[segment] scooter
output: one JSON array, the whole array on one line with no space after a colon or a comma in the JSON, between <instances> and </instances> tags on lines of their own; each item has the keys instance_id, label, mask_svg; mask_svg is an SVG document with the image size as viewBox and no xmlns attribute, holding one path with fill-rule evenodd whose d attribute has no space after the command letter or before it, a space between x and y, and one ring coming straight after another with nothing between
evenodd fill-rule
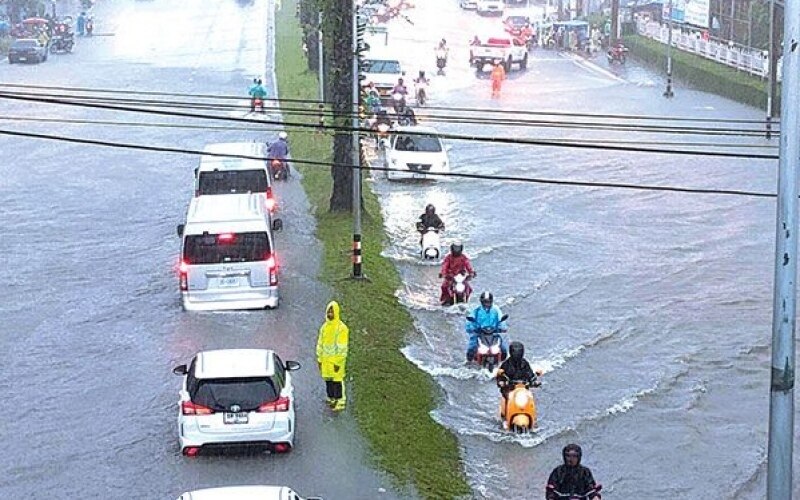
<instances>
[{"instance_id":1,"label":"scooter","mask_svg":"<svg viewBox=\"0 0 800 500\"><path fill-rule=\"evenodd\" d=\"M67 37L60 35L54 35L51 40L50 53L65 52L72 52L74 45L74 40L71 36Z\"/></svg>"},{"instance_id":2,"label":"scooter","mask_svg":"<svg viewBox=\"0 0 800 500\"><path fill-rule=\"evenodd\" d=\"M389 145L389 134L391 127L390 125L384 122L378 122L376 126L376 136L377 142L379 149L384 150L388 149Z\"/></svg>"},{"instance_id":3,"label":"scooter","mask_svg":"<svg viewBox=\"0 0 800 500\"><path fill-rule=\"evenodd\" d=\"M423 227L419 222L417 226L418 231L422 233L421 240L421 247L420 254L423 259L428 260L439 260L441 253L441 241L440 239L439 230L433 227Z\"/></svg>"},{"instance_id":4,"label":"scooter","mask_svg":"<svg viewBox=\"0 0 800 500\"><path fill-rule=\"evenodd\" d=\"M608 59L609 65L615 62L619 62L621 64L625 64L626 60L626 54L629 50L627 47L621 46L610 48L606 55Z\"/></svg>"},{"instance_id":5,"label":"scooter","mask_svg":"<svg viewBox=\"0 0 800 500\"><path fill-rule=\"evenodd\" d=\"M262 98L258 97L253 97L255 98L252 98L251 108L251 112L254 112L265 113L264 104L264 102Z\"/></svg>"},{"instance_id":6,"label":"scooter","mask_svg":"<svg viewBox=\"0 0 800 500\"><path fill-rule=\"evenodd\" d=\"M598 495L602 488L602 485L598 484L594 488L583 494L572 494L562 493L556 490L550 490L555 494L556 498L562 499L575 500L589 500L593 498Z\"/></svg>"},{"instance_id":7,"label":"scooter","mask_svg":"<svg viewBox=\"0 0 800 500\"><path fill-rule=\"evenodd\" d=\"M468 303L472 290L468 283L469 277L465 271L454 276L450 283L450 285L447 290L448 296L442 305L448 306L457 304Z\"/></svg>"},{"instance_id":8,"label":"scooter","mask_svg":"<svg viewBox=\"0 0 800 500\"><path fill-rule=\"evenodd\" d=\"M93 20L90 16L86 21L85 27L86 35L88 36L92 36L93 30Z\"/></svg>"},{"instance_id":9,"label":"scooter","mask_svg":"<svg viewBox=\"0 0 800 500\"><path fill-rule=\"evenodd\" d=\"M509 430L515 432L525 432L533 430L537 427L537 412L535 400L529 386L526 381L513 380L509 382L500 378L504 376L502 370L498 374L498 385L503 388L506 383L514 387L512 388L504 399L501 394L499 413L505 430ZM540 387L541 383L537 379L533 384L534 387ZM537 371L537 376L541 375L541 371Z\"/></svg>"},{"instance_id":10,"label":"scooter","mask_svg":"<svg viewBox=\"0 0 800 500\"><path fill-rule=\"evenodd\" d=\"M445 74L444 70L446 66L447 62L447 58L445 58L437 57L437 75L443 76Z\"/></svg>"},{"instance_id":11,"label":"scooter","mask_svg":"<svg viewBox=\"0 0 800 500\"><path fill-rule=\"evenodd\" d=\"M276 180L287 180L290 175L289 170L290 168L287 161L278 159L273 159L271 162L271 169L273 173L273 178Z\"/></svg>"},{"instance_id":12,"label":"scooter","mask_svg":"<svg viewBox=\"0 0 800 500\"><path fill-rule=\"evenodd\" d=\"M501 349L501 338L499 333L493 328L483 328L479 334L478 339L478 346L474 360L474 362L490 373L494 371L495 367L499 366L506 357ZM508 317L504 315L504 318Z\"/></svg>"}]
</instances>

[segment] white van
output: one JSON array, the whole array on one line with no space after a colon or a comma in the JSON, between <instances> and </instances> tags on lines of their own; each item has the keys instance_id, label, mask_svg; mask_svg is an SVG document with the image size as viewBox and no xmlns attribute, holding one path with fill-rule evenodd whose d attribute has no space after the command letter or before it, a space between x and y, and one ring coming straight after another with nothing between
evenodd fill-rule
<instances>
[{"instance_id":1,"label":"white van","mask_svg":"<svg viewBox=\"0 0 800 500\"><path fill-rule=\"evenodd\" d=\"M278 219L269 226L268 211L263 194L233 194L214 196L202 196L191 199L185 223L178 226L177 231L182 240L179 270L179 280L184 309L192 311L205 310L235 310L240 309L277 308L279 303L278 280L278 266L272 231L280 228Z\"/></svg>"},{"instance_id":2,"label":"white van","mask_svg":"<svg viewBox=\"0 0 800 500\"><path fill-rule=\"evenodd\" d=\"M368 82L374 83L377 90L382 97L390 97L392 88L396 85L399 79L404 77L405 73L397 56L394 52L387 49L378 48L365 54L363 64L363 73L365 77L365 84ZM410 82L405 82L406 86L410 86Z\"/></svg>"},{"instance_id":3,"label":"white van","mask_svg":"<svg viewBox=\"0 0 800 500\"><path fill-rule=\"evenodd\" d=\"M261 160L231 157L203 155L200 160L200 164L195 170L195 196L252 193L263 193L267 198L266 203L270 213L274 212L276 208L276 202L266 160ZM225 154L267 158L266 144L255 142L242 142L240 143L217 143L205 145L204 153Z\"/></svg>"}]
</instances>

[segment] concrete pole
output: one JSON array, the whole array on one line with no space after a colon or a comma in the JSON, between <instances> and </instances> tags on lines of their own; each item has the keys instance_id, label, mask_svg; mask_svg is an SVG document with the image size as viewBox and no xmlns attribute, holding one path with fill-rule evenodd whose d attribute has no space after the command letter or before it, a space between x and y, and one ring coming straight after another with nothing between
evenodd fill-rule
<instances>
[{"instance_id":1,"label":"concrete pole","mask_svg":"<svg viewBox=\"0 0 800 500\"><path fill-rule=\"evenodd\" d=\"M611 0L611 31L609 35L608 45L609 49L616 41L619 37L619 0Z\"/></svg>"},{"instance_id":2,"label":"concrete pole","mask_svg":"<svg viewBox=\"0 0 800 500\"><path fill-rule=\"evenodd\" d=\"M673 1L669 0L668 17L668 36L666 57L667 59L667 82L665 91L663 94L664 97L671 98L675 95L672 89L672 59L671 55L672 47L673 23L672 21L673 13Z\"/></svg>"},{"instance_id":3,"label":"concrete pole","mask_svg":"<svg viewBox=\"0 0 800 500\"><path fill-rule=\"evenodd\" d=\"M769 60L768 67L769 73L768 78L767 99L766 136L767 140L772 138L772 121L776 114L776 109L774 97L777 91L777 66L778 58L777 27L775 21L775 13L776 5L774 0L770 0L769 35L768 54Z\"/></svg>"},{"instance_id":4,"label":"concrete pole","mask_svg":"<svg viewBox=\"0 0 800 500\"><path fill-rule=\"evenodd\" d=\"M360 144L358 131L359 125L359 77L358 38L358 9L355 0L352 7L353 62L352 67L353 78L352 85L352 130L352 164L355 168L352 174L353 182L352 194L353 198L352 203L354 220L353 233L353 278L359 279L363 277L362 271L361 228L361 181Z\"/></svg>"},{"instance_id":5,"label":"concrete pole","mask_svg":"<svg viewBox=\"0 0 800 500\"><path fill-rule=\"evenodd\" d=\"M784 5L784 42L779 163L773 313L769 430L767 492L767 500L790 500L792 496L792 470L794 427L795 328L796 320L796 294L798 207L798 169L800 165L800 77L800 52L797 45L800 38L800 0L788 0Z\"/></svg>"},{"instance_id":6,"label":"concrete pole","mask_svg":"<svg viewBox=\"0 0 800 500\"><path fill-rule=\"evenodd\" d=\"M322 29L323 15L321 10L318 15L318 68L319 90L319 99L321 102L325 102L324 68L323 45L323 33Z\"/></svg>"}]
</instances>

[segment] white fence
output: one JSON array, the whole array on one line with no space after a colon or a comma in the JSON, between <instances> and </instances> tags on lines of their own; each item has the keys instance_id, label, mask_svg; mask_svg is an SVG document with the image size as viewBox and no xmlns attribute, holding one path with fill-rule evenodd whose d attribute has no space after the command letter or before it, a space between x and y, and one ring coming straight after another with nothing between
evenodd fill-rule
<instances>
[{"instance_id":1,"label":"white fence","mask_svg":"<svg viewBox=\"0 0 800 500\"><path fill-rule=\"evenodd\" d=\"M715 40L703 40L699 32L689 33L681 31L680 27L673 26L672 45L679 49L720 63L762 78L766 78L769 71L769 59L767 51L762 51L730 42L726 43ZM651 21L639 20L637 24L637 30L639 34L666 44L668 39L669 31L668 25ZM780 76L781 65L779 60L777 71Z\"/></svg>"}]
</instances>

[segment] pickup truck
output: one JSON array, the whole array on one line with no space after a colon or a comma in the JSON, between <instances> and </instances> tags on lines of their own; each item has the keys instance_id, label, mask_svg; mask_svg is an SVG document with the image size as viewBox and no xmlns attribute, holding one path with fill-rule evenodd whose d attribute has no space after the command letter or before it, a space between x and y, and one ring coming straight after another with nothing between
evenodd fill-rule
<instances>
[{"instance_id":1,"label":"pickup truck","mask_svg":"<svg viewBox=\"0 0 800 500\"><path fill-rule=\"evenodd\" d=\"M493 64L497 61L501 61L507 72L511 70L512 64L518 64L520 70L526 70L528 62L528 51L525 44L508 35L500 35L481 40L470 48L470 64L476 67L480 72L486 64Z\"/></svg>"}]
</instances>

